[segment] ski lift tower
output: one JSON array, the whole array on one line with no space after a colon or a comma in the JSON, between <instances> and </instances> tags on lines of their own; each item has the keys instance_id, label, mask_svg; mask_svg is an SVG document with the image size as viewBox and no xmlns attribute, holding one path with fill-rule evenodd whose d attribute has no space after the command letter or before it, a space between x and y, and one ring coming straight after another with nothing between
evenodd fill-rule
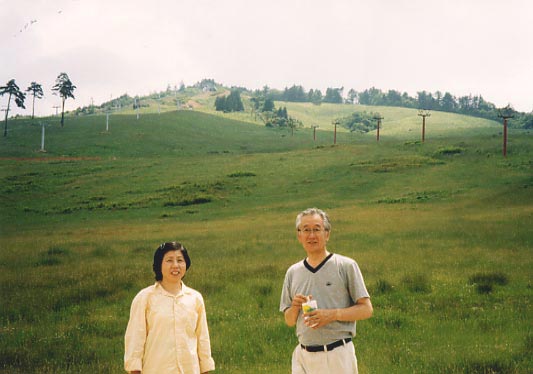
<instances>
[{"instance_id":1,"label":"ski lift tower","mask_svg":"<svg viewBox=\"0 0 533 374\"><path fill-rule=\"evenodd\" d=\"M503 119L503 127L504 125L503 134L503 148L502 152L504 157L506 157L507 149L507 120L514 117L513 111L514 111L512 107L508 105L504 108L498 109L498 117Z\"/></svg>"},{"instance_id":2,"label":"ski lift tower","mask_svg":"<svg viewBox=\"0 0 533 374\"><path fill-rule=\"evenodd\" d=\"M381 120L385 118L378 113L372 118L376 120L377 120L377 139L378 143L380 139L380 132Z\"/></svg>"},{"instance_id":3,"label":"ski lift tower","mask_svg":"<svg viewBox=\"0 0 533 374\"><path fill-rule=\"evenodd\" d=\"M337 125L341 124L339 123L341 122L337 119L336 119L332 121L332 123L334 126L334 145L336 145L337 131Z\"/></svg>"},{"instance_id":4,"label":"ski lift tower","mask_svg":"<svg viewBox=\"0 0 533 374\"><path fill-rule=\"evenodd\" d=\"M320 127L317 125L313 125L311 126L313 129L313 140L316 141L316 129Z\"/></svg>"},{"instance_id":5,"label":"ski lift tower","mask_svg":"<svg viewBox=\"0 0 533 374\"><path fill-rule=\"evenodd\" d=\"M430 110L422 109L418 111L418 116L421 116L423 120L422 129L422 142L426 141L425 140L425 127L426 117L432 116L431 115L429 111Z\"/></svg>"}]
</instances>

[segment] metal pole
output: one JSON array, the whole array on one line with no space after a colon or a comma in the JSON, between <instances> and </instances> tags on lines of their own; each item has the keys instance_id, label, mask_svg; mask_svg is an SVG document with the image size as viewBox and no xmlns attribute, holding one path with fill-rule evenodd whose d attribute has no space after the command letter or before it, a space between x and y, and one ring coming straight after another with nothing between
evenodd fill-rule
<instances>
[{"instance_id":1,"label":"metal pole","mask_svg":"<svg viewBox=\"0 0 533 374\"><path fill-rule=\"evenodd\" d=\"M379 143L380 135L380 131L381 121L384 117L378 114L373 117L373 119L377 120L377 133L376 138Z\"/></svg>"},{"instance_id":2,"label":"metal pole","mask_svg":"<svg viewBox=\"0 0 533 374\"><path fill-rule=\"evenodd\" d=\"M316 129L320 126L316 125L312 125L311 127L313 128L313 139L316 143Z\"/></svg>"},{"instance_id":3,"label":"metal pole","mask_svg":"<svg viewBox=\"0 0 533 374\"><path fill-rule=\"evenodd\" d=\"M422 135L422 142L426 141L425 140L425 120L426 116L423 116L423 120Z\"/></svg>"},{"instance_id":4,"label":"metal pole","mask_svg":"<svg viewBox=\"0 0 533 374\"><path fill-rule=\"evenodd\" d=\"M42 131L41 144L41 150L39 151L44 152L45 150L45 128L44 123L40 123L42 127Z\"/></svg>"},{"instance_id":5,"label":"metal pole","mask_svg":"<svg viewBox=\"0 0 533 374\"><path fill-rule=\"evenodd\" d=\"M504 118L504 123L503 142L503 156L506 157L507 149L507 118Z\"/></svg>"},{"instance_id":6,"label":"metal pole","mask_svg":"<svg viewBox=\"0 0 533 374\"><path fill-rule=\"evenodd\" d=\"M418 116L420 116L423 118L422 135L422 142L426 141L425 140L425 119L431 115L428 110L419 110Z\"/></svg>"},{"instance_id":7,"label":"metal pole","mask_svg":"<svg viewBox=\"0 0 533 374\"><path fill-rule=\"evenodd\" d=\"M109 130L109 112L107 112L106 115L106 132L110 131Z\"/></svg>"},{"instance_id":8,"label":"metal pole","mask_svg":"<svg viewBox=\"0 0 533 374\"><path fill-rule=\"evenodd\" d=\"M498 113L499 111L498 117L503 119L503 127L504 125L503 134L503 148L502 152L504 157L506 157L507 151L507 147L508 129L507 120L510 118L514 118L513 109L509 105L506 107L498 110Z\"/></svg>"}]
</instances>

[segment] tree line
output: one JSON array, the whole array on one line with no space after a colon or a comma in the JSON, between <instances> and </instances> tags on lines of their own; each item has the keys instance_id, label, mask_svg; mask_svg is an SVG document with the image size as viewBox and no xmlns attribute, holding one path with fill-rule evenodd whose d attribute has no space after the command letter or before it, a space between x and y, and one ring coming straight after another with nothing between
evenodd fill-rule
<instances>
[{"instance_id":1,"label":"tree line","mask_svg":"<svg viewBox=\"0 0 533 374\"><path fill-rule=\"evenodd\" d=\"M15 103L19 108L26 109L24 104L26 97L26 93L22 91L16 83L15 79L12 79L7 82L5 86L0 86L0 96L8 95L8 101L5 116L4 137L7 137L8 125L8 116L12 98L14 98ZM73 93L76 88L66 73L62 72L57 77L54 85L51 90L54 95L59 95L62 100L61 127L64 127L64 113L65 101L69 98L75 99ZM35 99L41 99L44 95L42 85L36 82L31 82L30 86L27 87L26 92L33 96L32 105L32 120L34 117Z\"/></svg>"},{"instance_id":2,"label":"tree line","mask_svg":"<svg viewBox=\"0 0 533 374\"><path fill-rule=\"evenodd\" d=\"M218 96L215 104L216 110L227 112L244 110L240 96L240 92L246 92L251 95L250 99L253 110L261 114L264 124L271 127L282 127L291 122L289 115L285 117L275 109L275 101L296 102L310 102L317 105L324 103L345 103L378 106L390 106L423 109L457 113L499 121L501 112L494 104L487 101L480 95L470 95L457 97L448 92L443 93L439 91L434 93L423 91L418 92L416 97L411 97L407 93L394 90L389 90L385 92L373 87L360 92L350 89L344 99L343 95L344 87L336 88L327 88L324 96L320 89L311 89L307 91L300 85L294 85L283 90L272 89L266 86L261 89L250 92L244 88L232 88L230 96ZM375 128L374 113L370 113L362 118L341 118L342 126L346 127L352 131L368 131ZM521 113L509 106L502 109L513 117L509 120L509 127L528 129L533 129L533 113ZM215 86L215 82L210 82Z\"/></svg>"},{"instance_id":3,"label":"tree line","mask_svg":"<svg viewBox=\"0 0 533 374\"><path fill-rule=\"evenodd\" d=\"M439 91L434 93L423 91L417 92L417 98L411 97L406 93L401 93L395 90L390 90L386 93L376 88L372 88L356 94L357 103L364 105L372 105L391 106L422 109L427 110L433 110L463 114L492 120L499 121L501 109L497 108L494 104L487 101L480 95L467 95L457 97L448 92L443 93ZM513 118L510 122L511 127L529 129L533 128L533 113L522 113L515 110L508 105L504 110L512 114Z\"/></svg>"},{"instance_id":4,"label":"tree line","mask_svg":"<svg viewBox=\"0 0 533 374\"><path fill-rule=\"evenodd\" d=\"M294 85L283 90L270 89L267 85L261 90L254 91L254 96L265 96L275 101L298 102L310 102L318 105L322 103L344 103L379 106L390 106L423 109L457 113L499 121L499 110L494 104L487 101L480 95L467 95L457 97L448 92L443 93L439 91L433 93L425 91L418 92L415 98L404 92L393 90L383 91L373 87L360 92L350 89L344 99L344 87L336 88L327 88L324 96L320 89L311 89L307 91L300 85ZM533 129L533 113L521 113L508 106L506 109L511 111L513 117L509 125L516 128Z\"/></svg>"},{"instance_id":5,"label":"tree line","mask_svg":"<svg viewBox=\"0 0 533 374\"><path fill-rule=\"evenodd\" d=\"M254 91L255 96L260 95L267 96L275 101L298 102L310 102L315 104L326 103L344 103L343 94L344 87L336 88L327 88L324 95L320 89L310 89L307 93L301 85L294 85L289 88L286 87L283 91L269 88L268 86L263 87L263 89Z\"/></svg>"}]
</instances>

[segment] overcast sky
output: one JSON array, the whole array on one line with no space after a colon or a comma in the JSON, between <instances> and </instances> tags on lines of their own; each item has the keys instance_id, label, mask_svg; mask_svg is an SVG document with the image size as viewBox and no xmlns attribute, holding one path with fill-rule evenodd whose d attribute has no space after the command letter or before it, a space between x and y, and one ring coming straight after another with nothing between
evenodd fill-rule
<instances>
[{"instance_id":1,"label":"overcast sky","mask_svg":"<svg viewBox=\"0 0 533 374\"><path fill-rule=\"evenodd\" d=\"M93 103L98 104L126 93L132 96L165 90L168 85L191 85L204 78L211 78L220 83L256 89L265 86L281 89L297 84L308 90L341 87L358 91L373 87L386 91L393 89L415 96L418 91L447 91L456 96L479 95L498 106L513 105L516 110L533 112L533 1L525 0L229 0L0 0L0 86L14 78L21 89L26 89L33 80L43 85L45 98L36 102L36 113L52 114L61 100L50 91L59 73L66 72L77 87L74 100L67 100L67 111ZM7 95L0 98L0 107L6 108ZM31 113L31 100L26 100L27 113Z\"/></svg>"}]
</instances>

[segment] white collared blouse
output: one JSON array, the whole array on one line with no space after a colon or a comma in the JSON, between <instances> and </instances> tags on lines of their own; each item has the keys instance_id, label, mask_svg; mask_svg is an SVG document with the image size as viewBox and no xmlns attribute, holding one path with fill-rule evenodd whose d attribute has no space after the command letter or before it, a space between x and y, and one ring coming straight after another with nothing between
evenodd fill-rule
<instances>
[{"instance_id":1,"label":"white collared blouse","mask_svg":"<svg viewBox=\"0 0 533 374\"><path fill-rule=\"evenodd\" d=\"M140 291L134 298L131 306L129 322L125 334L125 370L129 372L139 370L144 374L161 373L198 374L214 370L215 364L211 354L210 341L203 297L200 293L182 283L182 291L177 295L173 295L165 290L157 281L155 284Z\"/></svg>"}]
</instances>

